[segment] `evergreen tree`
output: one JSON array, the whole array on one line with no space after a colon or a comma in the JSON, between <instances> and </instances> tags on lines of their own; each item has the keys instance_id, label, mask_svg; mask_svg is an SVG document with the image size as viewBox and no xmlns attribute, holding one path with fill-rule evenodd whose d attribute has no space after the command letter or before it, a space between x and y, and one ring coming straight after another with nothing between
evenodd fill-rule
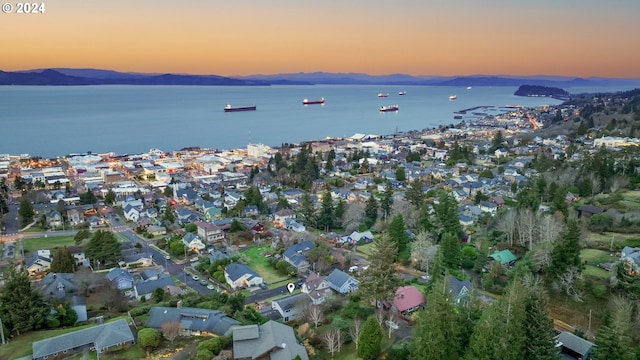
<instances>
[{"instance_id":1,"label":"evergreen tree","mask_svg":"<svg viewBox=\"0 0 640 360\"><path fill-rule=\"evenodd\" d=\"M301 210L300 210L304 220L307 225L315 226L315 211L313 201L309 193L305 192L302 197L301 202Z\"/></svg>"},{"instance_id":2,"label":"evergreen tree","mask_svg":"<svg viewBox=\"0 0 640 360\"><path fill-rule=\"evenodd\" d=\"M400 166L398 166L395 171L395 177L397 181L402 181L403 183L406 179L406 175L404 167Z\"/></svg>"},{"instance_id":3,"label":"evergreen tree","mask_svg":"<svg viewBox=\"0 0 640 360\"><path fill-rule=\"evenodd\" d=\"M421 208L425 200L426 196L423 190L423 183L420 179L416 179L411 182L405 192L404 196L406 200L417 208Z\"/></svg>"},{"instance_id":4,"label":"evergreen tree","mask_svg":"<svg viewBox=\"0 0 640 360\"><path fill-rule=\"evenodd\" d=\"M598 332L595 342L596 346L592 354L591 359L596 360L632 360L636 358L633 349L633 342L630 336L631 332L631 321L633 313L633 309L631 303L623 298L614 298L612 301L612 310L606 317Z\"/></svg>"},{"instance_id":5,"label":"evergreen tree","mask_svg":"<svg viewBox=\"0 0 640 360\"><path fill-rule=\"evenodd\" d=\"M336 156L335 150L333 149L332 149L328 152L327 157L327 159L325 165L325 170L328 171L332 171L334 170L334 166L333 161L335 160Z\"/></svg>"},{"instance_id":6,"label":"evergreen tree","mask_svg":"<svg viewBox=\"0 0 640 360\"><path fill-rule=\"evenodd\" d=\"M364 360L372 360L377 359L381 351L381 341L383 337L383 333L381 328L375 317L371 316L365 322L359 337L357 354Z\"/></svg>"},{"instance_id":7,"label":"evergreen tree","mask_svg":"<svg viewBox=\"0 0 640 360\"><path fill-rule=\"evenodd\" d=\"M88 229L80 229L74 236L74 240L76 245L80 245L86 239L90 238L92 234L91 233Z\"/></svg>"},{"instance_id":8,"label":"evergreen tree","mask_svg":"<svg viewBox=\"0 0 640 360\"><path fill-rule=\"evenodd\" d=\"M35 212L31 203L27 197L22 197L20 200L20 206L18 212L20 216L20 223L23 228L33 222Z\"/></svg>"},{"instance_id":9,"label":"evergreen tree","mask_svg":"<svg viewBox=\"0 0 640 360\"><path fill-rule=\"evenodd\" d=\"M391 209L393 202L393 190L391 185L389 181L387 181L386 184L384 192L382 194L382 198L380 202L380 206L383 218L386 220L390 214L391 213Z\"/></svg>"},{"instance_id":10,"label":"evergreen tree","mask_svg":"<svg viewBox=\"0 0 640 360\"><path fill-rule=\"evenodd\" d=\"M553 327L553 321L550 319L546 310L546 300L539 291L533 289L525 301L525 307L526 315L524 324L527 341L524 349L525 359L538 360L556 360L560 359L560 354L556 346L555 335Z\"/></svg>"},{"instance_id":11,"label":"evergreen tree","mask_svg":"<svg viewBox=\"0 0 640 360\"><path fill-rule=\"evenodd\" d=\"M371 227L375 222L377 220L378 214L378 204L376 199L372 194L367 201L365 205L365 213L366 223L367 227Z\"/></svg>"},{"instance_id":12,"label":"evergreen tree","mask_svg":"<svg viewBox=\"0 0 640 360\"><path fill-rule=\"evenodd\" d=\"M331 194L329 191L326 191L323 196L322 201L322 205L317 223L317 227L325 229L327 232L334 226L335 220L335 211Z\"/></svg>"},{"instance_id":13,"label":"evergreen tree","mask_svg":"<svg viewBox=\"0 0 640 360\"><path fill-rule=\"evenodd\" d=\"M75 262L73 257L69 249L66 246L58 249L54 254L50 269L53 273L73 273L75 270Z\"/></svg>"},{"instance_id":14,"label":"evergreen tree","mask_svg":"<svg viewBox=\"0 0 640 360\"><path fill-rule=\"evenodd\" d=\"M340 226L338 225L343 223L342 222L346 209L346 205L345 201L341 198L340 198L334 210L334 218L335 222L334 223L335 226Z\"/></svg>"},{"instance_id":15,"label":"evergreen tree","mask_svg":"<svg viewBox=\"0 0 640 360\"><path fill-rule=\"evenodd\" d=\"M396 290L399 285L399 281L395 264L397 256L397 248L395 243L386 236L382 236L377 238L374 242L375 248L370 259L369 267L359 285L359 291L364 298L377 302L380 301L389 301L393 299Z\"/></svg>"},{"instance_id":16,"label":"evergreen tree","mask_svg":"<svg viewBox=\"0 0 640 360\"><path fill-rule=\"evenodd\" d=\"M481 318L476 323L465 356L466 360L516 360L525 359L524 350L526 339L523 324L525 317L525 291L517 278L509 287L504 297L483 311Z\"/></svg>"},{"instance_id":17,"label":"evergreen tree","mask_svg":"<svg viewBox=\"0 0 640 360\"><path fill-rule=\"evenodd\" d=\"M456 270L460 268L461 262L461 248L460 241L456 235L449 233L445 233L442 238L439 248L439 252L441 253L442 264L449 269Z\"/></svg>"},{"instance_id":18,"label":"evergreen tree","mask_svg":"<svg viewBox=\"0 0 640 360\"><path fill-rule=\"evenodd\" d=\"M27 331L40 329L43 325L47 316L50 311L48 306L45 303L41 294L32 287L27 273L13 268L8 272L8 276L0 294L0 318L5 327L18 335Z\"/></svg>"},{"instance_id":19,"label":"evergreen tree","mask_svg":"<svg viewBox=\"0 0 640 360\"><path fill-rule=\"evenodd\" d=\"M103 264L107 262L117 261L121 256L121 244L112 232L108 231L98 230L92 236L89 242L85 247L85 252L88 258L94 261L98 261Z\"/></svg>"},{"instance_id":20,"label":"evergreen tree","mask_svg":"<svg viewBox=\"0 0 640 360\"><path fill-rule=\"evenodd\" d=\"M403 218L401 214L396 214L391 221L387 229L387 233L389 238L395 245L398 250L398 254L402 253L406 248L409 241L409 238L406 232L405 224Z\"/></svg>"},{"instance_id":21,"label":"evergreen tree","mask_svg":"<svg viewBox=\"0 0 640 360\"><path fill-rule=\"evenodd\" d=\"M450 191L448 191L439 197L439 203L434 206L434 210L437 224L436 227L436 234L441 238L444 233L451 233L458 237L462 234L462 227L460 224L458 214L458 205L453 195Z\"/></svg>"},{"instance_id":22,"label":"evergreen tree","mask_svg":"<svg viewBox=\"0 0 640 360\"><path fill-rule=\"evenodd\" d=\"M582 264L580 256L580 231L578 223L576 219L571 219L567 222L567 226L553 247L551 255L551 271L558 275L565 273L567 269L574 267L579 270L582 269Z\"/></svg>"},{"instance_id":23,"label":"evergreen tree","mask_svg":"<svg viewBox=\"0 0 640 360\"><path fill-rule=\"evenodd\" d=\"M446 287L444 279L440 278L433 283L431 292L427 296L427 306L426 310L419 313L416 324L414 328L410 348L411 359L422 360L455 360L459 359L463 351L461 335L462 328L461 327L460 317Z\"/></svg>"},{"instance_id":24,"label":"evergreen tree","mask_svg":"<svg viewBox=\"0 0 640 360\"><path fill-rule=\"evenodd\" d=\"M109 189L104 199L106 204L112 205L114 204L116 199L116 195L114 191L111 189Z\"/></svg>"}]
</instances>

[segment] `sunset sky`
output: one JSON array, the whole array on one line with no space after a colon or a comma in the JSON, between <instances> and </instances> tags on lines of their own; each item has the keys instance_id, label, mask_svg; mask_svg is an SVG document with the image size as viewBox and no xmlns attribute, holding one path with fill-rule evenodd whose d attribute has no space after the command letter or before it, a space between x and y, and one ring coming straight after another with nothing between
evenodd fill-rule
<instances>
[{"instance_id":1,"label":"sunset sky","mask_svg":"<svg viewBox=\"0 0 640 360\"><path fill-rule=\"evenodd\" d=\"M132 72L214 74L223 76L325 71L330 72L359 72L372 74L453 75L485 74L594 76L611 77L640 77L640 0L340 0L309 1L296 0L41 0L47 11L43 14L0 14L0 70L9 71L54 67L97 68Z\"/></svg>"}]
</instances>

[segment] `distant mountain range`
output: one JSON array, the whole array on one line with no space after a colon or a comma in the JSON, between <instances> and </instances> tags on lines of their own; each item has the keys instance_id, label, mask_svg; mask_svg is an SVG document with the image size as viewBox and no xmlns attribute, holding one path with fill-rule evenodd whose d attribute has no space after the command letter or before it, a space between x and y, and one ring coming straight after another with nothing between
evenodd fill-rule
<instances>
[{"instance_id":1,"label":"distant mountain range","mask_svg":"<svg viewBox=\"0 0 640 360\"><path fill-rule=\"evenodd\" d=\"M360 73L334 73L322 72L240 76L226 77L214 75L162 74L128 73L97 69L83 69L53 68L11 72L0 71L0 85L43 85L60 86L83 85L190 85L219 86L251 86L328 84L351 85L406 85L455 86L519 86L524 84L559 87L640 86L640 79L602 78L583 78L552 76L490 76L478 75L451 77L433 76L414 76L405 74L371 75Z\"/></svg>"}]
</instances>

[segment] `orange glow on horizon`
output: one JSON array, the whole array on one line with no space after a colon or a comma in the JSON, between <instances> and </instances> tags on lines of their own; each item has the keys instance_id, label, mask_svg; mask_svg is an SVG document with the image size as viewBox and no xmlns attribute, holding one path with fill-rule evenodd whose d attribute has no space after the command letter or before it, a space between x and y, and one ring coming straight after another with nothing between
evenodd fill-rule
<instances>
[{"instance_id":1,"label":"orange glow on horizon","mask_svg":"<svg viewBox=\"0 0 640 360\"><path fill-rule=\"evenodd\" d=\"M600 4L597 0L581 0L579 12L570 0L565 4L514 4L505 0L487 0L481 4L471 0L460 0L455 4L408 1L397 3L375 0L364 3L327 0L322 3L301 3L277 0L268 3L249 1L240 3L183 1L178 4L163 1L141 0L133 3L122 0L80 2L58 0L46 2L47 10L44 14L0 14L1 49L0 70L9 71L57 67L106 69L127 72L210 74L225 76L323 71L328 72L356 72L377 75L400 73L415 75L546 75L620 77L640 77L640 47L633 46L640 24L634 17L640 12L640 2Z\"/></svg>"}]
</instances>

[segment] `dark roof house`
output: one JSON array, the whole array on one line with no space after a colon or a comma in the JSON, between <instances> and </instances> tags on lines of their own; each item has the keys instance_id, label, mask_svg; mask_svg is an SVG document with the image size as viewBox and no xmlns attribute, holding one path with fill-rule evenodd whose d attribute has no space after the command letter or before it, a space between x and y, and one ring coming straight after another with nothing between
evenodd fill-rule
<instances>
[{"instance_id":1,"label":"dark roof house","mask_svg":"<svg viewBox=\"0 0 640 360\"><path fill-rule=\"evenodd\" d=\"M236 327L233 331L233 358L238 360L253 359L286 360L290 360L298 356L303 360L308 360L309 358L305 348L297 342L293 329L286 325L273 321L269 321L261 325L249 325Z\"/></svg>"},{"instance_id":2,"label":"dark roof house","mask_svg":"<svg viewBox=\"0 0 640 360\"><path fill-rule=\"evenodd\" d=\"M42 340L32 343L32 358L35 360L41 360L49 358L55 358L81 352L85 349L95 348L98 354L115 347L124 346L135 343L135 338L125 319L119 319L115 321L76 331Z\"/></svg>"},{"instance_id":3,"label":"dark roof house","mask_svg":"<svg viewBox=\"0 0 640 360\"><path fill-rule=\"evenodd\" d=\"M235 319L228 317L223 311L197 308L183 308L161 307L157 306L150 309L146 326L151 328L160 329L164 323L170 322L179 321L181 325L181 335L186 336L197 335L209 333L221 336L228 336L232 331L233 327L241 324Z\"/></svg>"}]
</instances>

